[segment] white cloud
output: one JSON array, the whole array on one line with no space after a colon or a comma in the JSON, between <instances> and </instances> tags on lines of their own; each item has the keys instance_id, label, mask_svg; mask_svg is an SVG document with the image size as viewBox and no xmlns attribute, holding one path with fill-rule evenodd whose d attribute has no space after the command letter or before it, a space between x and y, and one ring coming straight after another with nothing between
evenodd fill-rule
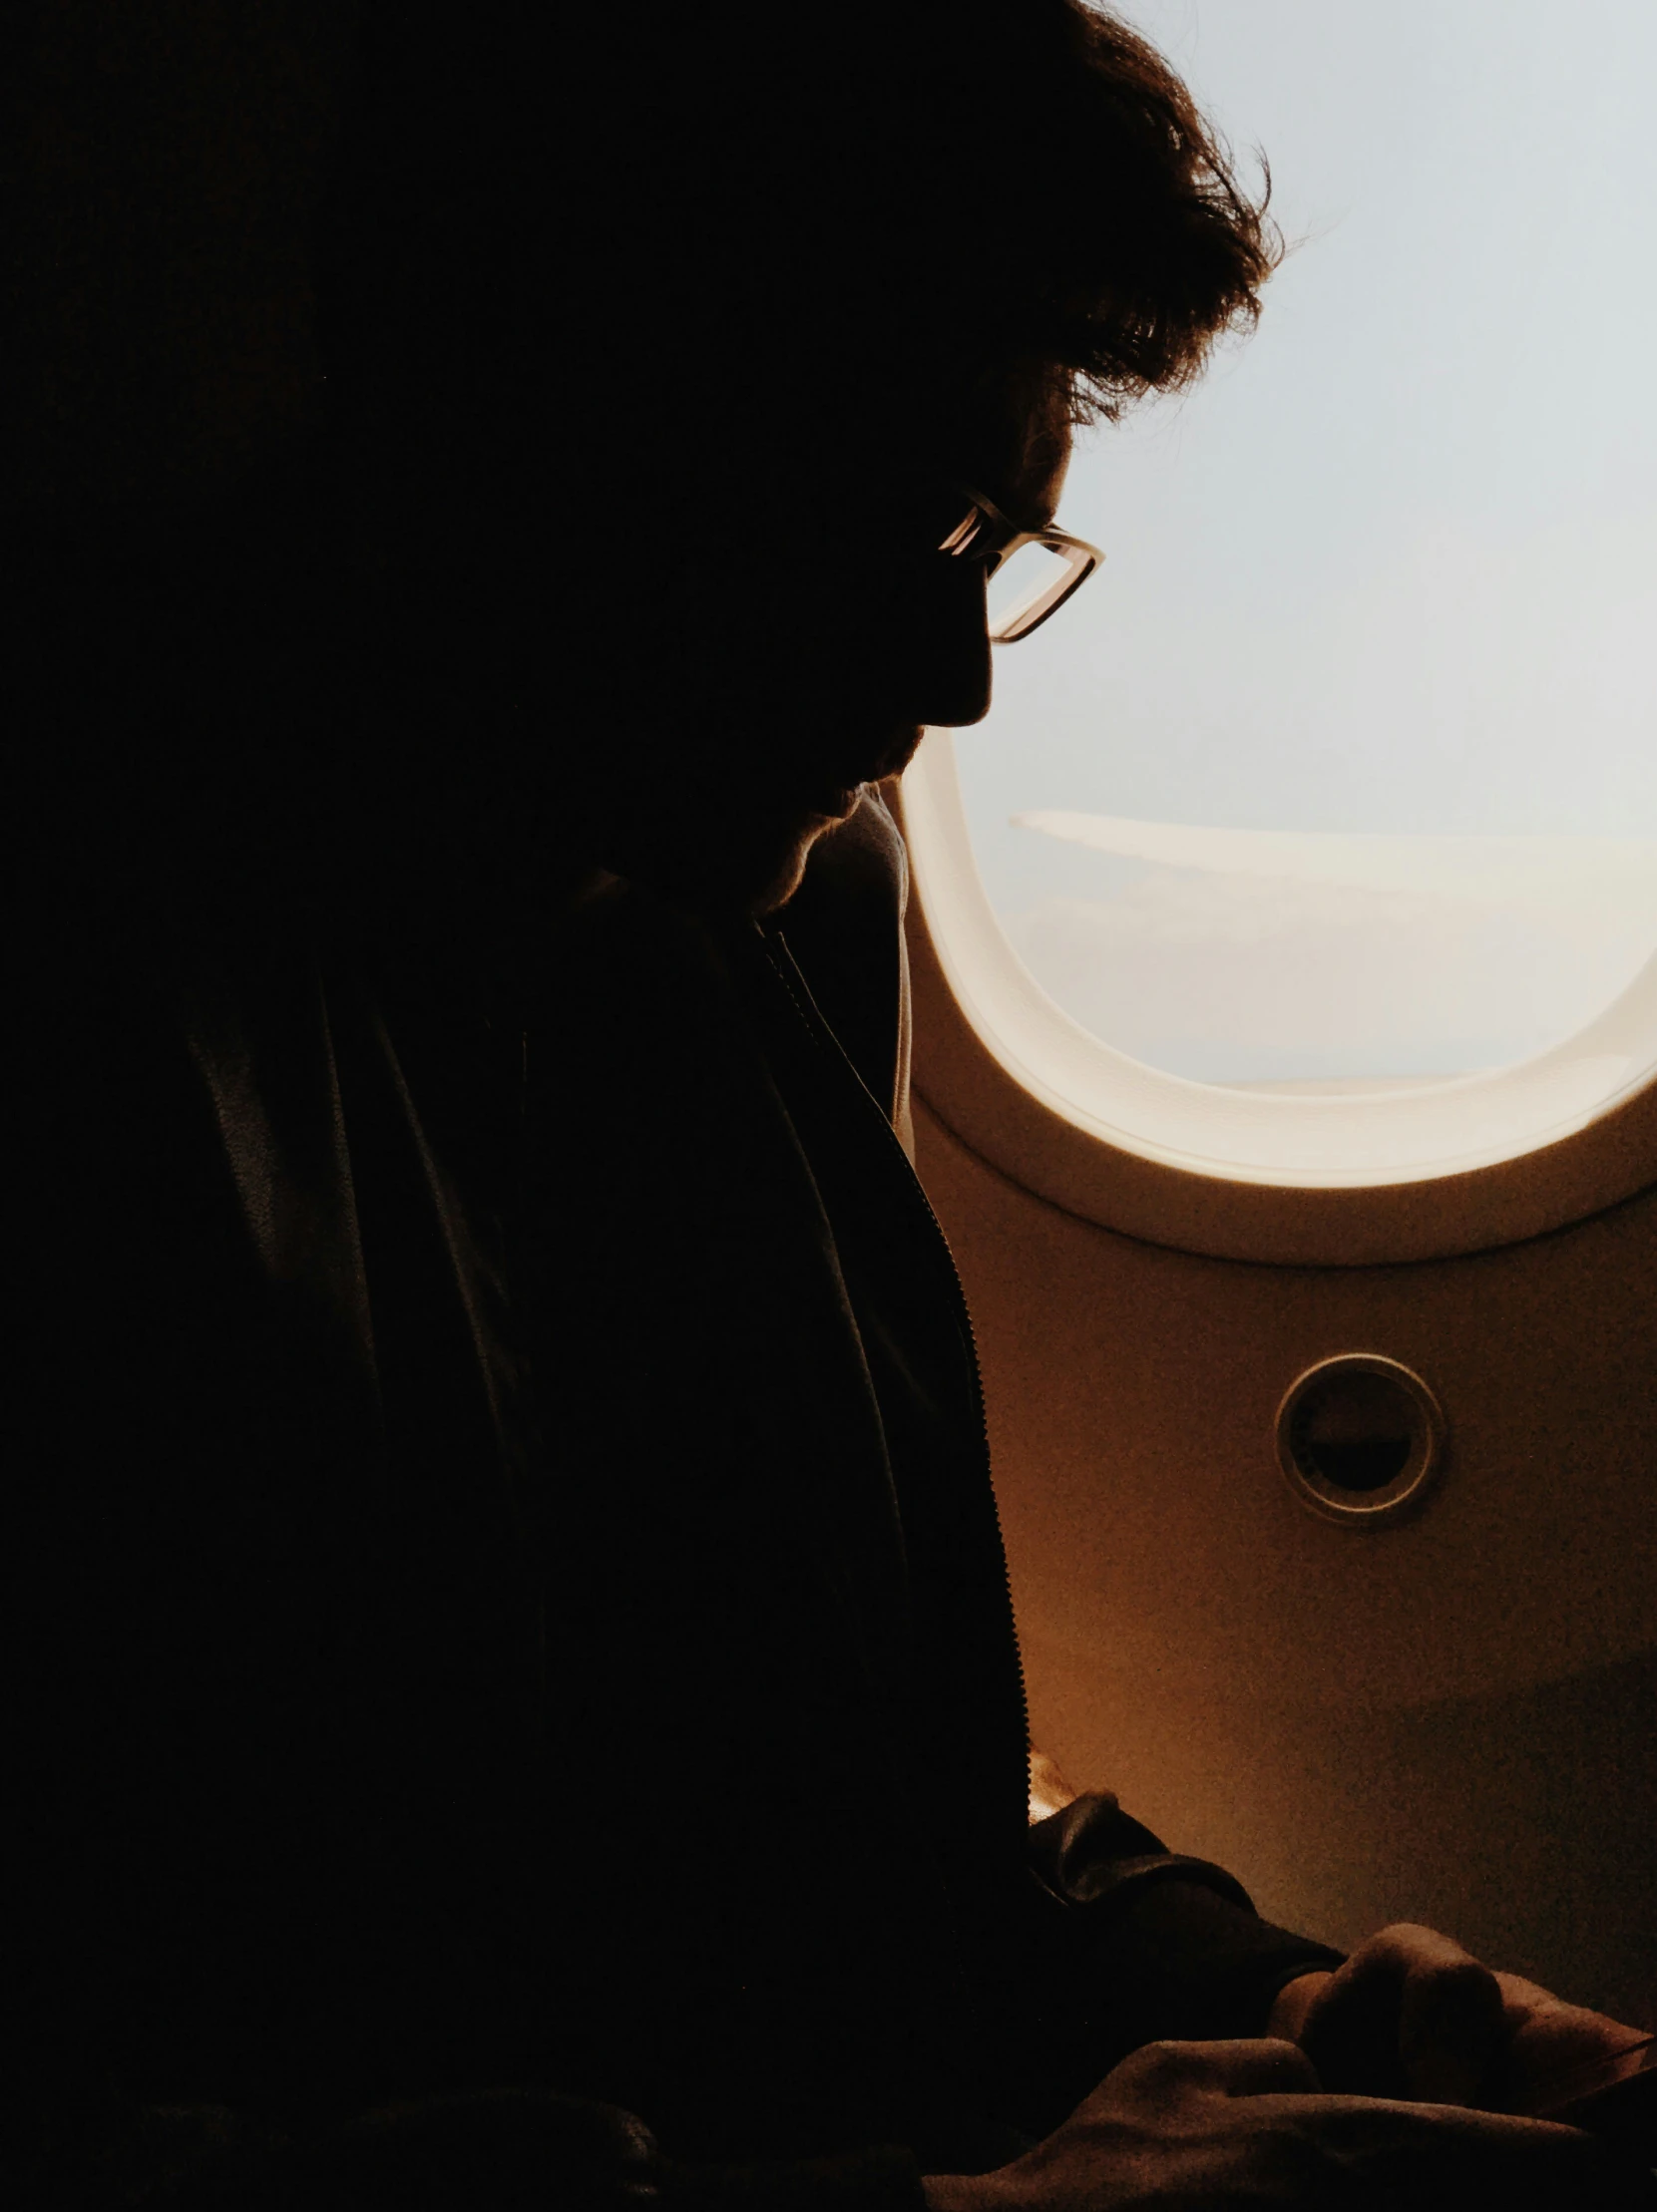
<instances>
[{"instance_id":1,"label":"white cloud","mask_svg":"<svg viewBox=\"0 0 1657 2212\"><path fill-rule=\"evenodd\" d=\"M1036 810L1014 815L1011 824L1113 855L1215 874L1235 882L1254 878L1400 895L1423 894L1437 901L1479 907L1531 909L1603 926L1646 927L1657 941L1657 838L1550 836L1357 834L1213 828L1058 810Z\"/></svg>"},{"instance_id":2,"label":"white cloud","mask_svg":"<svg viewBox=\"0 0 1657 2212\"><path fill-rule=\"evenodd\" d=\"M1652 950L1653 929L1636 904L1614 925L1575 925L1556 907L1468 900L1413 887L1393 888L1159 867L1109 900L1050 898L1005 922L1011 940L1043 988L1074 1018L1135 1058L1204 1080L1466 1072L1528 1057L1574 1033L1624 989Z\"/></svg>"}]
</instances>

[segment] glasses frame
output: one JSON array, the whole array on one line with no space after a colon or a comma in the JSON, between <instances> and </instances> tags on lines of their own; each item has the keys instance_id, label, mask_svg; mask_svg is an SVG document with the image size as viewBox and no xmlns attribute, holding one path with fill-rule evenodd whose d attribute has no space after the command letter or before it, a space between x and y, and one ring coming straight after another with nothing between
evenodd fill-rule
<instances>
[{"instance_id":1,"label":"glasses frame","mask_svg":"<svg viewBox=\"0 0 1657 2212\"><path fill-rule=\"evenodd\" d=\"M992 643L1007 644L1022 641L1048 619L1093 575L1106 556L1101 550L1053 526L1028 531L1011 520L986 495L958 482L950 489L970 503L970 512L936 550L955 558L971 554L985 560L987 578L1026 545L1036 544L1069 561L1070 571L1047 602L1036 601L1034 616L999 634L993 625L989 631ZM991 547L985 548L986 524L994 535Z\"/></svg>"}]
</instances>

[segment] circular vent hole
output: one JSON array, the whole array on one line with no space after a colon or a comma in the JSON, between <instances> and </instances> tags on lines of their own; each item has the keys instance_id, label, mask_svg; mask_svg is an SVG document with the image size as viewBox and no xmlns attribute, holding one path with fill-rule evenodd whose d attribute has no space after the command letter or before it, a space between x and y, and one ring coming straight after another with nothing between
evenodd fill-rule
<instances>
[{"instance_id":1,"label":"circular vent hole","mask_svg":"<svg viewBox=\"0 0 1657 2212\"><path fill-rule=\"evenodd\" d=\"M1371 1523L1394 1514L1416 1495L1438 1463L1443 1437L1443 1418L1431 1390L1414 1371L1381 1354L1346 1354L1320 1363L1297 1379L1278 1411L1278 1449L1283 1470L1305 1503L1334 1518Z\"/></svg>"},{"instance_id":2,"label":"circular vent hole","mask_svg":"<svg viewBox=\"0 0 1657 2212\"><path fill-rule=\"evenodd\" d=\"M1416 1400L1393 1377L1371 1371L1340 1369L1311 1385L1296 1408L1291 1425L1292 1453L1302 1472L1345 1490L1369 1494L1397 1480L1421 1442L1424 1425Z\"/></svg>"}]
</instances>

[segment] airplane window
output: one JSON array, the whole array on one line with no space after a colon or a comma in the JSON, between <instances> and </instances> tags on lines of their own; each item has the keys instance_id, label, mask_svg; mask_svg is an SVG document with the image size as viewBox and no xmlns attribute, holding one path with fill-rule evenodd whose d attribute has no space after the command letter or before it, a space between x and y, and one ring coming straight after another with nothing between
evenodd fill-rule
<instances>
[{"instance_id":1,"label":"airplane window","mask_svg":"<svg viewBox=\"0 0 1657 2212\"><path fill-rule=\"evenodd\" d=\"M1265 147L1290 255L1268 288L1264 321L1191 395L1081 436L1058 519L1107 553L1101 576L1032 637L997 651L995 708L983 726L928 739L920 767L936 779L951 742L983 893L1029 975L1081 1029L1146 1068L1246 1101L1430 1092L1600 1039L1554 1073L1549 1105L1483 1113L1476 1147L1494 1157L1657 1062L1657 416L1649 390L1657 333L1657 206L1645 112L1657 65L1657 11L1645 0L1399 0L1384 10L1309 0L1134 0L1124 11L1175 61L1239 148ZM1306 1119L1272 1137L1257 1115L1235 1158L1266 1172L1317 1169ZM1390 1138L1370 1121L1364 1156L1398 1174L1445 1154L1444 1125ZM1362 1170L1347 1136L1329 1137L1331 1176Z\"/></svg>"}]
</instances>

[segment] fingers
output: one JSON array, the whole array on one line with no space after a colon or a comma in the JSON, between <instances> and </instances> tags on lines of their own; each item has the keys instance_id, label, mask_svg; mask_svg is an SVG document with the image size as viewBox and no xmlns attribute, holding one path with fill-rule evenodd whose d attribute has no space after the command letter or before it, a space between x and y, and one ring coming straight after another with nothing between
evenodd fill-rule
<instances>
[{"instance_id":1,"label":"fingers","mask_svg":"<svg viewBox=\"0 0 1657 2212\"><path fill-rule=\"evenodd\" d=\"M1505 2012L1506 2071L1504 2109L1543 2115L1617 2076L1619 2054L1639 2052L1653 2040L1647 2032L1580 2006L1572 2005L1520 1977L1496 1974Z\"/></svg>"},{"instance_id":2,"label":"fingers","mask_svg":"<svg viewBox=\"0 0 1657 2212\"><path fill-rule=\"evenodd\" d=\"M1191 2096L1230 2097L1310 2094L1320 2090L1319 2076L1308 2056L1294 2044L1285 2040L1259 2038L1209 2041L1158 2041L1140 2047L1112 2071L1095 2095L1105 2091L1150 2100L1168 2107Z\"/></svg>"},{"instance_id":3,"label":"fingers","mask_svg":"<svg viewBox=\"0 0 1657 2212\"><path fill-rule=\"evenodd\" d=\"M1657 2212L1657 2196L1644 2176L1574 2129L1443 2105L1320 2093L1306 2054L1286 2042L1266 2039L1149 2044L1125 2059L1062 2126L992 2178L991 2212L1118 2212L1131 2205L1271 2206L1294 2212L1468 2212L1471 2206L1513 2212ZM939 2212L980 2212L977 2203L939 2198Z\"/></svg>"},{"instance_id":4,"label":"fingers","mask_svg":"<svg viewBox=\"0 0 1657 2212\"><path fill-rule=\"evenodd\" d=\"M1436 1931L1401 1923L1372 1938L1339 1969L1309 2009L1301 2039L1325 2086L1332 2091L1442 2103L1476 2104L1501 2077L1506 2040L1503 2000L1495 1977L1459 1945Z\"/></svg>"},{"instance_id":5,"label":"fingers","mask_svg":"<svg viewBox=\"0 0 1657 2212\"><path fill-rule=\"evenodd\" d=\"M1399 2027L1399 2053L1410 2095L1425 2101L1471 2105L1500 2077L1506 2037L1503 1999L1493 1974L1464 1953L1406 1974ZM1441 1938L1451 1952L1459 1949Z\"/></svg>"},{"instance_id":6,"label":"fingers","mask_svg":"<svg viewBox=\"0 0 1657 2212\"><path fill-rule=\"evenodd\" d=\"M1322 1970L1296 1977L1280 1991L1272 2006L1264 2032L1269 2037L1277 2037L1300 2042L1312 2006L1333 1978L1329 1971Z\"/></svg>"}]
</instances>

